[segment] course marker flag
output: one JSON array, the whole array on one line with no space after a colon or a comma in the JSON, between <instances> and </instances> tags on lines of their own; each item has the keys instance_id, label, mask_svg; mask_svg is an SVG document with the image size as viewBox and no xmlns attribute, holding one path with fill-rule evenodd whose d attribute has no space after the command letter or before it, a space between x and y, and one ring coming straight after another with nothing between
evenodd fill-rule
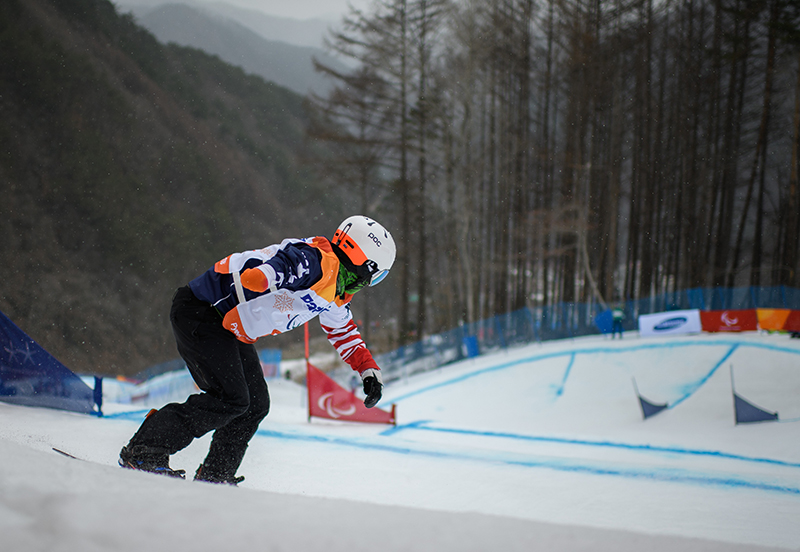
<instances>
[{"instance_id":1,"label":"course marker flag","mask_svg":"<svg viewBox=\"0 0 800 552\"><path fill-rule=\"evenodd\" d=\"M366 408L361 399L357 398L353 392L348 391L319 369L308 363L307 380L309 415L309 420L312 416L337 420L396 425L396 405L392 405L391 411L387 412L376 407Z\"/></svg>"},{"instance_id":2,"label":"course marker flag","mask_svg":"<svg viewBox=\"0 0 800 552\"><path fill-rule=\"evenodd\" d=\"M730 368L731 386L734 402L735 424L753 423L767 421L778 421L778 413L767 411L751 403L740 396L736 393L734 380L733 365Z\"/></svg>"},{"instance_id":3,"label":"course marker flag","mask_svg":"<svg viewBox=\"0 0 800 552\"><path fill-rule=\"evenodd\" d=\"M0 312L0 400L9 403L28 406L43 407L100 415L99 403L94 391L89 387L75 374L51 355L17 326L4 314Z\"/></svg>"},{"instance_id":4,"label":"course marker flag","mask_svg":"<svg viewBox=\"0 0 800 552\"><path fill-rule=\"evenodd\" d=\"M642 397L639 391L634 377L633 383L636 394L639 400L644 420L668 408L668 403L660 404L654 403Z\"/></svg>"}]
</instances>

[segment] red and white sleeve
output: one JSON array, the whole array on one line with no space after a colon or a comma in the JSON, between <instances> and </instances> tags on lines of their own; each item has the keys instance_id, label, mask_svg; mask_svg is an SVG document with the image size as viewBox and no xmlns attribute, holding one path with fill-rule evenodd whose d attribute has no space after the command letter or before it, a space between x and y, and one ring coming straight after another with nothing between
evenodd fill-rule
<instances>
[{"instance_id":1,"label":"red and white sleeve","mask_svg":"<svg viewBox=\"0 0 800 552\"><path fill-rule=\"evenodd\" d=\"M379 370L377 365L362 339L355 322L351 319L342 328L335 328L322 325L322 329L326 332L328 339L343 360L350 365L352 369L362 374L365 370L372 369Z\"/></svg>"}]
</instances>

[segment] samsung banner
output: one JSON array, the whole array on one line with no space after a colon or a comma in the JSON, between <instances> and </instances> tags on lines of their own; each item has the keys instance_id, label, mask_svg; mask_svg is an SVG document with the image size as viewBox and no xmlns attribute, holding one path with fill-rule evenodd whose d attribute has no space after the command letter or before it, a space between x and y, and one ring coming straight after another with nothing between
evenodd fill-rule
<instances>
[{"instance_id":1,"label":"samsung banner","mask_svg":"<svg viewBox=\"0 0 800 552\"><path fill-rule=\"evenodd\" d=\"M640 336L675 335L683 334L700 333L702 329L700 311L693 308L693 310L679 310L645 315L641 315L638 320Z\"/></svg>"}]
</instances>

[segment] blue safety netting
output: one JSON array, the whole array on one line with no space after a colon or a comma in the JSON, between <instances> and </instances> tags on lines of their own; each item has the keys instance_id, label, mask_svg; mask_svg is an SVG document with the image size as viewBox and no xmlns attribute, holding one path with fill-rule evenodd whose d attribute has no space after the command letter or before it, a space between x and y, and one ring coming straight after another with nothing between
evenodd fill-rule
<instances>
[{"instance_id":1,"label":"blue safety netting","mask_svg":"<svg viewBox=\"0 0 800 552\"><path fill-rule=\"evenodd\" d=\"M712 288L697 288L655 295L644 299L623 301L604 307L598 303L566 303L522 309L458 327L448 331L433 335L385 354L376 356L376 360L383 372L385 381L391 381L416 373L434 369L445 364L514 345L610 332L608 307L618 306L624 311L623 330L628 331L637 330L639 315L668 311L688 309L711 310L769 308L800 309L800 289L777 286L773 287Z\"/></svg>"}]
</instances>

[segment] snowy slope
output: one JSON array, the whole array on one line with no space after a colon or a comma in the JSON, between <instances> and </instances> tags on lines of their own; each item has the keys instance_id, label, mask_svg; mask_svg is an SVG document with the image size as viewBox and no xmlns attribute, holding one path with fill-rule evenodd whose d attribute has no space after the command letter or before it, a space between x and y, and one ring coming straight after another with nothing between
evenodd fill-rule
<instances>
[{"instance_id":1,"label":"snowy slope","mask_svg":"<svg viewBox=\"0 0 800 552\"><path fill-rule=\"evenodd\" d=\"M117 454L141 422L142 412L125 413L131 406L106 404L106 418L0 404L0 550L231 550L249 548L301 551L324 550L759 550L765 547L800 550L800 341L785 337L753 334L648 340L627 336L623 342L592 338L527 346L459 363L388 387L381 407L396 402L399 420L397 428L306 419L303 388L283 380L270 381L273 409L251 444L240 473L248 478L238 489L168 479L115 468ZM760 406L780 413L780 422L734 426L730 373L734 374L737 393ZM208 435L172 458L172 465L193 472L208 448ZM633 378L643 396L671 407L643 422L633 385ZM56 445L88 460L83 462L61 457L50 450Z\"/></svg>"}]
</instances>

